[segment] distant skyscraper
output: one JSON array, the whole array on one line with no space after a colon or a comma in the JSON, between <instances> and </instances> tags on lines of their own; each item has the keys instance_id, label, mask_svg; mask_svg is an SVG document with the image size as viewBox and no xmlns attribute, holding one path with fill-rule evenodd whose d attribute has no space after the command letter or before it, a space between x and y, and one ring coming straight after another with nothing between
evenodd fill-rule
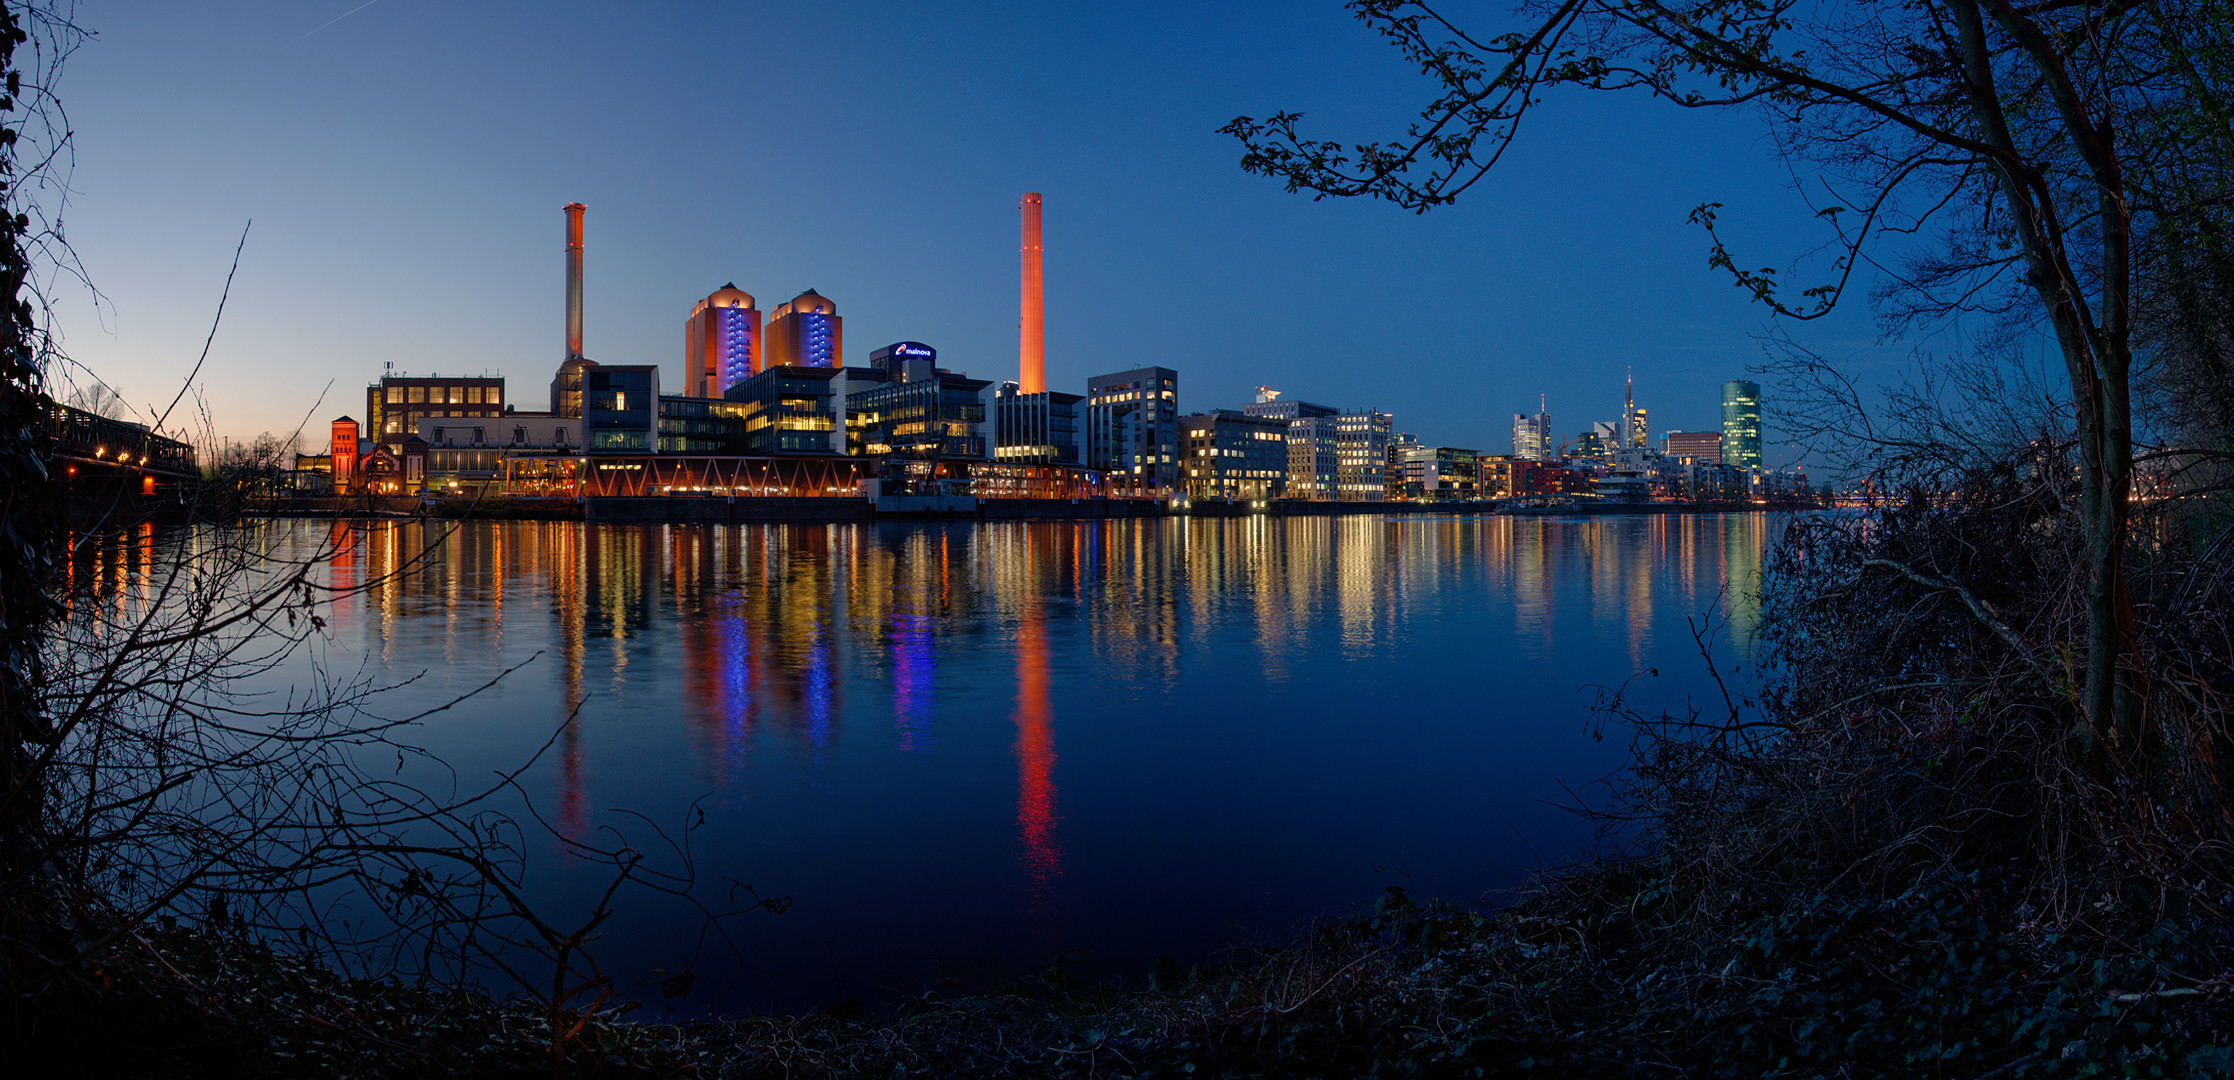
<instances>
[{"instance_id":1,"label":"distant skyscraper","mask_svg":"<svg viewBox=\"0 0 2234 1080\"><path fill-rule=\"evenodd\" d=\"M759 370L761 351L761 316L754 297L730 283L697 303L686 323L684 392L689 395L712 398L722 396L727 387L746 379Z\"/></svg>"},{"instance_id":2,"label":"distant skyscraper","mask_svg":"<svg viewBox=\"0 0 2234 1080\"><path fill-rule=\"evenodd\" d=\"M1650 446L1648 411L1644 408L1632 407L1626 419L1626 447L1634 449L1642 449Z\"/></svg>"},{"instance_id":3,"label":"distant skyscraper","mask_svg":"<svg viewBox=\"0 0 2234 1080\"><path fill-rule=\"evenodd\" d=\"M833 303L810 288L792 300L776 307L767 326L762 369L779 366L842 368L842 318L837 314Z\"/></svg>"},{"instance_id":4,"label":"distant skyscraper","mask_svg":"<svg viewBox=\"0 0 2234 1080\"><path fill-rule=\"evenodd\" d=\"M1534 461L1548 460L1554 450L1548 412L1540 403L1540 412L1532 416L1525 414L1515 414L1513 418L1513 455L1516 459Z\"/></svg>"},{"instance_id":5,"label":"distant skyscraper","mask_svg":"<svg viewBox=\"0 0 2234 1080\"><path fill-rule=\"evenodd\" d=\"M1742 468L1759 466L1762 460L1760 443L1761 427L1760 389L1757 383L1739 380L1724 383L1722 393L1723 428L1722 463Z\"/></svg>"}]
</instances>

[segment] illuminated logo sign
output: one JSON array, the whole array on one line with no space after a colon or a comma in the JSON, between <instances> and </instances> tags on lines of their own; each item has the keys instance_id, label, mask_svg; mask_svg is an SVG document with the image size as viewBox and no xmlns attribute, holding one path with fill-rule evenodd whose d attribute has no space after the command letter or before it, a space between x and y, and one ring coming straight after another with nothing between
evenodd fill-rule
<instances>
[{"instance_id":1,"label":"illuminated logo sign","mask_svg":"<svg viewBox=\"0 0 2234 1080\"><path fill-rule=\"evenodd\" d=\"M927 346L913 343L902 343L892 347L891 354L895 356L912 357L935 358L935 350Z\"/></svg>"}]
</instances>

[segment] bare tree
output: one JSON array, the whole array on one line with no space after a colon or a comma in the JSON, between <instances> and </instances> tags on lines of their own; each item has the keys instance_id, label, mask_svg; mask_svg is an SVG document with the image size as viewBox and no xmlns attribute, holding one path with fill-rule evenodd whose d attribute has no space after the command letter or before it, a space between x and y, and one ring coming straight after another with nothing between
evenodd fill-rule
<instances>
[{"instance_id":1,"label":"bare tree","mask_svg":"<svg viewBox=\"0 0 2234 1080\"><path fill-rule=\"evenodd\" d=\"M2193 19L2196 4L2118 0L1923 0L1899 5L1736 0L1546 0L1528 5L1512 25L1479 35L1415 0L1352 0L1351 9L1430 78L1434 94L1400 139L1347 144L1304 137L1297 112L1238 118L1223 129L1246 143L1242 166L1318 196L1370 196L1421 212L1452 202L1499 161L1542 96L1561 88L1640 91L1683 107L1761 109L1786 157L1814 174L1806 190L1833 243L1823 282L1792 295L1772 268L1750 269L1716 237L1717 203L1693 211L1712 241L1710 263L1783 317L1806 320L1826 314L1885 237L1931 233L1942 240L1933 255L1886 268L1893 285L1882 297L1893 320L1990 310L2045 330L2060 355L2072 411L2080 481L2076 510L2084 539L2086 623L2076 736L2105 769L2139 768L2148 685L2134 666L2134 614L2125 572L2134 474L2133 387L2138 240L2155 221L2134 181L2137 154L2153 164L2184 150L2178 140L2135 138L2193 93L2197 69L2178 58L2211 46L2226 23Z\"/></svg>"}]
</instances>

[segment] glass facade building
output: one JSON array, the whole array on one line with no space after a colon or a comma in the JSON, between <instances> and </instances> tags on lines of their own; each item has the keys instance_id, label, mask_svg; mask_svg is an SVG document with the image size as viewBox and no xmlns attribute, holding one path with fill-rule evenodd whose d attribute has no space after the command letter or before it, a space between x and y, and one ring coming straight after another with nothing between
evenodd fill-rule
<instances>
[{"instance_id":1,"label":"glass facade building","mask_svg":"<svg viewBox=\"0 0 2234 1080\"><path fill-rule=\"evenodd\" d=\"M1761 412L1760 387L1756 382L1738 380L1724 383L1722 393L1722 418L1723 424L1721 453L1723 463L1742 468L1758 467L1761 463Z\"/></svg>"}]
</instances>

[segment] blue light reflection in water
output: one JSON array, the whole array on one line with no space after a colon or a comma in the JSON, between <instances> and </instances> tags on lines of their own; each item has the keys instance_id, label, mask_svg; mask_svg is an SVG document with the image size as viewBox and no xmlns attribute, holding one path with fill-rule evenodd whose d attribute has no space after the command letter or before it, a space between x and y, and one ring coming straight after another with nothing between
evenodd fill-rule
<instances>
[{"instance_id":1,"label":"blue light reflection in water","mask_svg":"<svg viewBox=\"0 0 2234 1080\"><path fill-rule=\"evenodd\" d=\"M690 838L701 875L797 898L791 913L731 924L749 970L721 1005L786 1009L912 993L949 974L979 989L1038 971L1057 950L1088 950L1081 978L1138 978L1158 952L1190 960L1368 902L1384 884L1469 899L1588 848L1589 827L1554 807L1619 765L1622 747L1587 733L1588 687L1659 669L1631 688L1655 706L1711 699L1685 620L1714 612L1723 648L1744 640L1759 616L1751 593L1774 518L1729 516L1577 519L1379 517L1038 523L700 527L471 522L440 538L426 569L369 591L332 613L322 663L412 682L380 707L391 715L462 692L540 652L523 670L423 727L419 740L467 777L513 766L557 732L558 742L524 779L550 821L571 836L629 824L624 809L670 825L701 804L708 822ZM609 970L681 967L697 942L699 925L649 901L618 919L600 944ZM358 541L330 570L336 582L379 581L437 534L433 525L342 524ZM552 904L578 902L597 885L554 856L539 879ZM307 551L328 527L296 525Z\"/></svg>"}]
</instances>

